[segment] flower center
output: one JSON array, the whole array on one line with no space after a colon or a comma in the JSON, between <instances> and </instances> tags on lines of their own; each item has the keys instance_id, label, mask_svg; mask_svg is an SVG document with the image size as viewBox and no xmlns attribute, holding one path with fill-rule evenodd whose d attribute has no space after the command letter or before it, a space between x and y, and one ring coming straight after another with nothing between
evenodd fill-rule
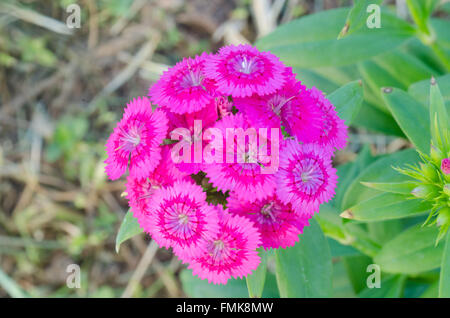
<instances>
[{"instance_id":1,"label":"flower center","mask_svg":"<svg viewBox=\"0 0 450 318\"><path fill-rule=\"evenodd\" d=\"M121 135L121 141L124 143L118 148L124 148L125 150L130 152L135 148L141 143L141 137L143 124L138 126L134 125L130 127L129 127L128 131L121 127L120 129L122 134Z\"/></svg>"},{"instance_id":2,"label":"flower center","mask_svg":"<svg viewBox=\"0 0 450 318\"><path fill-rule=\"evenodd\" d=\"M181 213L183 214L179 214L178 219L179 217L180 224L186 225L189 221L189 217L185 214Z\"/></svg>"},{"instance_id":3,"label":"flower center","mask_svg":"<svg viewBox=\"0 0 450 318\"><path fill-rule=\"evenodd\" d=\"M295 168L294 175L295 182L298 188L303 192L308 195L313 195L322 184L324 180L324 176L322 171L315 161L314 159L308 158L299 162L299 165Z\"/></svg>"},{"instance_id":4,"label":"flower center","mask_svg":"<svg viewBox=\"0 0 450 318\"><path fill-rule=\"evenodd\" d=\"M261 214L266 218L273 218L272 212L273 204L274 206L273 202L272 202L265 205L261 208Z\"/></svg>"},{"instance_id":5,"label":"flower center","mask_svg":"<svg viewBox=\"0 0 450 318\"><path fill-rule=\"evenodd\" d=\"M234 68L236 71L247 75L256 72L259 68L259 63L258 59L254 57L250 57L246 55L240 55L235 58L234 64Z\"/></svg>"},{"instance_id":6,"label":"flower center","mask_svg":"<svg viewBox=\"0 0 450 318\"><path fill-rule=\"evenodd\" d=\"M225 245L223 241L221 240L216 240L215 242L214 240L214 244L213 242L215 250L219 250L217 251L223 250L223 249Z\"/></svg>"},{"instance_id":7,"label":"flower center","mask_svg":"<svg viewBox=\"0 0 450 318\"><path fill-rule=\"evenodd\" d=\"M180 84L182 88L188 88L200 86L202 85L203 77L203 76L200 69L199 68L195 69L189 67L188 71L182 75Z\"/></svg>"}]
</instances>

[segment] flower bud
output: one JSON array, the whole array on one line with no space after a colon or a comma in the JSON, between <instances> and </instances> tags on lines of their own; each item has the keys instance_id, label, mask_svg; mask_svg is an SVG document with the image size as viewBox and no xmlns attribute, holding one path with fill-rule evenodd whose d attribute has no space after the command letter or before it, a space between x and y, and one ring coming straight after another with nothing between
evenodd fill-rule
<instances>
[{"instance_id":1,"label":"flower bud","mask_svg":"<svg viewBox=\"0 0 450 318\"><path fill-rule=\"evenodd\" d=\"M439 210L439 213L437 219L437 224L438 226L442 226L449 225L450 223L450 207L447 206Z\"/></svg>"},{"instance_id":2,"label":"flower bud","mask_svg":"<svg viewBox=\"0 0 450 318\"><path fill-rule=\"evenodd\" d=\"M433 181L437 181L439 180L438 173L436 169L432 164L426 163L420 163L421 171L422 173L428 180Z\"/></svg>"},{"instance_id":3,"label":"flower bud","mask_svg":"<svg viewBox=\"0 0 450 318\"><path fill-rule=\"evenodd\" d=\"M435 187L433 185L425 184L423 185L421 185L413 189L411 192L412 195L418 198L422 198L423 199L432 197L437 196L437 192Z\"/></svg>"},{"instance_id":4,"label":"flower bud","mask_svg":"<svg viewBox=\"0 0 450 318\"><path fill-rule=\"evenodd\" d=\"M450 173L450 158L446 158L442 160L441 164L441 168L442 172L446 175L449 175Z\"/></svg>"},{"instance_id":5,"label":"flower bud","mask_svg":"<svg viewBox=\"0 0 450 318\"><path fill-rule=\"evenodd\" d=\"M450 184L445 184L443 190L443 191L446 195L450 197Z\"/></svg>"},{"instance_id":6,"label":"flower bud","mask_svg":"<svg viewBox=\"0 0 450 318\"><path fill-rule=\"evenodd\" d=\"M440 161L445 158L445 157L442 151L438 148L433 145L431 145L430 156L432 161L437 165L438 165L442 162Z\"/></svg>"}]
</instances>

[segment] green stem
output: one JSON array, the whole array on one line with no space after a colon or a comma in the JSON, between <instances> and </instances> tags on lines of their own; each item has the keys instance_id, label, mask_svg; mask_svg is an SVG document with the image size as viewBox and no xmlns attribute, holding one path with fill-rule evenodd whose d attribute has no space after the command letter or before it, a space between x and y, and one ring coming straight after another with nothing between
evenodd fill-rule
<instances>
[{"instance_id":1,"label":"green stem","mask_svg":"<svg viewBox=\"0 0 450 318\"><path fill-rule=\"evenodd\" d=\"M438 58L441 63L445 68L446 70L450 72L450 61L447 57L447 55L435 41L434 42L430 44L430 46L433 51Z\"/></svg>"}]
</instances>

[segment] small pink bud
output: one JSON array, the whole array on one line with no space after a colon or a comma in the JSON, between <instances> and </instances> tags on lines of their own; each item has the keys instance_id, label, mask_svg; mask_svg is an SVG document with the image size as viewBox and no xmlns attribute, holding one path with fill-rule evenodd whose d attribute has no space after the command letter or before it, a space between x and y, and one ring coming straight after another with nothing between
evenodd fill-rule
<instances>
[{"instance_id":1,"label":"small pink bud","mask_svg":"<svg viewBox=\"0 0 450 318\"><path fill-rule=\"evenodd\" d=\"M450 158L446 158L442 160L441 164L441 168L442 172L446 175L449 175L450 173Z\"/></svg>"}]
</instances>

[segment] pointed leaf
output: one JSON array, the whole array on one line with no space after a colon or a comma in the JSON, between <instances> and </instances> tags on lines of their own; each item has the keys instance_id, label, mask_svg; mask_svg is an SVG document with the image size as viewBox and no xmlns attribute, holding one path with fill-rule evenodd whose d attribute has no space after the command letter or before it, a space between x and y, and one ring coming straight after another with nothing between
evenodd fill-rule
<instances>
[{"instance_id":1,"label":"pointed leaf","mask_svg":"<svg viewBox=\"0 0 450 318\"><path fill-rule=\"evenodd\" d=\"M257 41L257 45L261 50L270 51L292 67L311 68L326 66L335 66L352 64L358 61L364 60L383 52L391 50L400 45L414 34L414 29L407 23L383 9L381 13L382 28L362 28L356 32L337 41L337 37L345 22L349 9L343 8L330 10L322 11L287 23L279 27L273 32Z\"/></svg>"},{"instance_id":2,"label":"pointed leaf","mask_svg":"<svg viewBox=\"0 0 450 318\"><path fill-rule=\"evenodd\" d=\"M445 106L443 97L441 93L438 85L435 79L432 77L430 88L430 100L429 105L430 113L430 117L431 135L434 141L434 145L438 146L442 149L445 145L445 135L444 131L449 129L449 117Z\"/></svg>"},{"instance_id":3,"label":"pointed leaf","mask_svg":"<svg viewBox=\"0 0 450 318\"><path fill-rule=\"evenodd\" d=\"M413 98L405 92L399 89L393 88L383 88L383 98L390 111L400 127L410 141L414 144L416 148L424 153L429 153L430 147L430 134L429 115L425 108L421 105Z\"/></svg>"},{"instance_id":4,"label":"pointed leaf","mask_svg":"<svg viewBox=\"0 0 450 318\"><path fill-rule=\"evenodd\" d=\"M401 194L410 194L411 192L417 185L416 183L408 182L387 183L375 182L361 182L363 185L373 189L385 192Z\"/></svg>"},{"instance_id":5,"label":"pointed leaf","mask_svg":"<svg viewBox=\"0 0 450 318\"><path fill-rule=\"evenodd\" d=\"M249 297L254 298L258 298L262 297L263 292L265 283L267 271L267 265L268 251L261 250L258 255L261 257L261 261L257 269L250 275L246 277L247 286L249 295Z\"/></svg>"},{"instance_id":6,"label":"pointed leaf","mask_svg":"<svg viewBox=\"0 0 450 318\"><path fill-rule=\"evenodd\" d=\"M349 219L370 222L394 219L416 216L423 213L428 212L431 208L430 204L418 199L411 199L403 194L387 193L383 193L360 203L344 211L341 216Z\"/></svg>"},{"instance_id":7,"label":"pointed leaf","mask_svg":"<svg viewBox=\"0 0 450 318\"><path fill-rule=\"evenodd\" d=\"M328 244L318 224L314 219L310 219L310 226L304 227L304 233L300 235L300 239L295 246L284 249L276 249L276 272L277 282L281 297L330 297L332 294L332 269L331 256Z\"/></svg>"},{"instance_id":8,"label":"pointed leaf","mask_svg":"<svg viewBox=\"0 0 450 318\"><path fill-rule=\"evenodd\" d=\"M439 297L448 298L450 298L450 234L447 234L446 242L445 243L445 247L442 260L440 277L439 288Z\"/></svg>"},{"instance_id":9,"label":"pointed leaf","mask_svg":"<svg viewBox=\"0 0 450 318\"><path fill-rule=\"evenodd\" d=\"M367 27L366 23L368 16L367 9L369 5L374 4L380 5L382 2L382 0L360 0L355 2L347 17L346 22L338 37L338 39L342 38L355 32L363 28Z\"/></svg>"},{"instance_id":10,"label":"pointed leaf","mask_svg":"<svg viewBox=\"0 0 450 318\"><path fill-rule=\"evenodd\" d=\"M430 96L430 91L431 87L429 78L415 83L409 86L408 93L423 105L424 107L429 104ZM450 114L450 74L446 74L446 75L435 77L435 80L443 97L446 106L447 114Z\"/></svg>"},{"instance_id":11,"label":"pointed leaf","mask_svg":"<svg viewBox=\"0 0 450 318\"><path fill-rule=\"evenodd\" d=\"M137 221L137 220L132 214L132 213L130 209L126 214L122 222L117 235L116 238L116 244L115 248L117 253L119 252L120 246L123 242L138 234L143 233L143 231L140 227Z\"/></svg>"},{"instance_id":12,"label":"pointed leaf","mask_svg":"<svg viewBox=\"0 0 450 318\"><path fill-rule=\"evenodd\" d=\"M392 168L393 165L413 164L418 162L419 158L416 151L413 149L409 149L401 151L380 158L366 167L354 180L348 187L343 199L341 209L344 210L362 201L379 194L379 191L369 188L361 184L361 182L400 182L409 180L410 178L399 173Z\"/></svg>"},{"instance_id":13,"label":"pointed leaf","mask_svg":"<svg viewBox=\"0 0 450 318\"><path fill-rule=\"evenodd\" d=\"M435 269L439 267L441 263L444 246L442 241L436 246L436 239L439 231L437 227L423 227L419 224L404 231L383 246L380 252L374 257L374 262L380 266L383 272L409 274L415 274Z\"/></svg>"},{"instance_id":14,"label":"pointed leaf","mask_svg":"<svg viewBox=\"0 0 450 318\"><path fill-rule=\"evenodd\" d=\"M344 119L347 126L351 124L358 113L362 104L363 94L362 85L360 81L353 81L341 87L332 93L327 96L331 103L335 106L337 111L340 118Z\"/></svg>"}]
</instances>

